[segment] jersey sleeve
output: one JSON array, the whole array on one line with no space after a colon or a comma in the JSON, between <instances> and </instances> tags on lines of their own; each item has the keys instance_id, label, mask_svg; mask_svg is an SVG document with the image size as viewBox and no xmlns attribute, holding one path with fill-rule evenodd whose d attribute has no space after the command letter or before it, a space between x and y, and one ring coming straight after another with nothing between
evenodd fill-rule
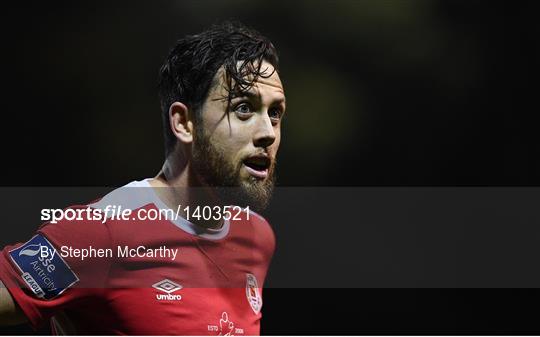
<instances>
[{"instance_id":1,"label":"jersey sleeve","mask_svg":"<svg viewBox=\"0 0 540 337\"><path fill-rule=\"evenodd\" d=\"M275 252L276 246L276 239L275 234L270 224L267 219L257 213L251 211L255 224L259 231L257 236L261 250L265 256L265 259L269 265Z\"/></svg>"},{"instance_id":2,"label":"jersey sleeve","mask_svg":"<svg viewBox=\"0 0 540 337\"><path fill-rule=\"evenodd\" d=\"M40 326L56 313L72 306L84 304L85 300L90 300L100 296L105 289L112 258L97 253L112 250L110 234L106 222L90 220L86 216L72 220L61 220L56 223L45 223L38 229L33 237L25 243L19 243L5 247L0 253L0 277L16 303L18 304L34 328ZM87 206L75 206L68 209L85 211ZM89 253L94 252L93 256L82 256L84 250Z\"/></svg>"}]
</instances>

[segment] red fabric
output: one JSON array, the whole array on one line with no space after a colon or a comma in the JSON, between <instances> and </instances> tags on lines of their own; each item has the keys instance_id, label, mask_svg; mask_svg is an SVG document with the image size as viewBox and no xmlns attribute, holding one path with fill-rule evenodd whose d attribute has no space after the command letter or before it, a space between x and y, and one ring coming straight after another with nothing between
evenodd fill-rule
<instances>
[{"instance_id":1,"label":"red fabric","mask_svg":"<svg viewBox=\"0 0 540 337\"><path fill-rule=\"evenodd\" d=\"M81 280L53 300L41 300L29 291L21 278L20 272L9 257L9 251L21 244L5 247L0 256L0 278L34 326L39 326L55 315L62 314L63 320L57 320L60 324L67 321L81 334L208 335L259 335L261 314L250 302L254 295L252 287L247 287L248 274L255 275L261 296L267 269L275 248L275 237L269 225L261 216L251 213L248 221L244 212L244 219L231 221L228 234L222 239L212 240L188 233L169 221L110 220L103 224L99 221L62 221L55 224L45 224L37 231L48 239L59 252L63 245L75 248L92 248L113 249L113 258L86 258L64 257L65 261ZM135 248L142 245L149 249L164 246L170 249L179 249L175 260L165 257L117 257L117 246ZM170 293L182 297L171 300L164 299L165 292L151 286L163 280L170 280L183 288ZM151 203L142 207L149 209L158 207Z\"/></svg>"}]
</instances>

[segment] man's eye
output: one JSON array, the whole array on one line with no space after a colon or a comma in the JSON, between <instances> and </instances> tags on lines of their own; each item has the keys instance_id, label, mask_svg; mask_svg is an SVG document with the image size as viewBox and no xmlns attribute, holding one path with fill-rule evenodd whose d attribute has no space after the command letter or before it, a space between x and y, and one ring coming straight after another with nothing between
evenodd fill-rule
<instances>
[{"instance_id":1,"label":"man's eye","mask_svg":"<svg viewBox=\"0 0 540 337\"><path fill-rule=\"evenodd\" d=\"M241 103L235 107L234 111L241 114L248 114L252 112L250 106L246 103Z\"/></svg>"},{"instance_id":2,"label":"man's eye","mask_svg":"<svg viewBox=\"0 0 540 337\"><path fill-rule=\"evenodd\" d=\"M282 115L282 111L278 108L272 108L274 109L270 109L268 113L270 118L275 119L280 119Z\"/></svg>"}]
</instances>

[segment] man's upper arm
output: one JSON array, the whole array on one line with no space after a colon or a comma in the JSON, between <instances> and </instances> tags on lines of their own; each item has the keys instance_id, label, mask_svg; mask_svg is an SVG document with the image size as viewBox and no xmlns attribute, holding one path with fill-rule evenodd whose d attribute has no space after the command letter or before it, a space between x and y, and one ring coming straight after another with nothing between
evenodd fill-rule
<instances>
[{"instance_id":1,"label":"man's upper arm","mask_svg":"<svg viewBox=\"0 0 540 337\"><path fill-rule=\"evenodd\" d=\"M68 245L76 249L90 248L103 249L111 248L112 244L107 223L96 220L79 220L75 219L43 224L32 238L25 243L18 243L4 247L0 253L0 279L4 284L4 288L0 289L0 325L16 324L28 321L35 328L39 328L60 311L73 306L77 306L80 298L95 298L103 295L112 259L83 259L76 256L61 256L59 253L63 246ZM37 256L43 247L47 248L49 259L41 258ZM85 205L70 207L74 209L84 209ZM39 245L40 251L35 250Z\"/></svg>"},{"instance_id":2,"label":"man's upper arm","mask_svg":"<svg viewBox=\"0 0 540 337\"><path fill-rule=\"evenodd\" d=\"M18 324L22 323L26 321L26 317L18 306L14 301L11 296L9 292L6 288L0 279L0 326L5 325L9 325Z\"/></svg>"}]
</instances>

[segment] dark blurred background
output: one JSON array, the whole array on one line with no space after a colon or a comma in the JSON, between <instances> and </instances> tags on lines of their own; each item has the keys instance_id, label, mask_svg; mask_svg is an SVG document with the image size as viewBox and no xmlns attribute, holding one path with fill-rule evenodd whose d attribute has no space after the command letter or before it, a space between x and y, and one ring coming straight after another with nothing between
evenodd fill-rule
<instances>
[{"instance_id":1,"label":"dark blurred background","mask_svg":"<svg viewBox=\"0 0 540 337\"><path fill-rule=\"evenodd\" d=\"M160 113L156 90L157 73L161 63L176 39L186 34L195 33L220 20L234 18L253 26L272 39L280 51L282 72L288 98L288 114L285 121L279 168L279 183L286 186L431 185L538 185L540 149L536 131L538 108L537 97L538 25L532 1L490 1L382 0L310 1L162 1L155 3L131 1L99 2L42 2L27 6L4 5L3 78L3 114L22 116L22 124L7 129L13 132L10 144L27 151L14 151L20 165L6 167L10 174L2 176L2 185L119 185L154 174L160 168L163 157Z\"/></svg>"},{"instance_id":2,"label":"dark blurred background","mask_svg":"<svg viewBox=\"0 0 540 337\"><path fill-rule=\"evenodd\" d=\"M279 158L279 186L540 186L540 143L537 135L539 27L533 1L456 1L419 0L279 1L187 1L43 2L2 5L2 89L4 158L0 186L120 186L135 179L153 176L161 167L163 156L161 121L156 86L158 68L176 39L186 34L195 33L214 23L231 17L254 27L273 40L281 55L281 70L288 101ZM264 334L419 333L502 332L523 333L540 330L534 318L540 297L537 290L328 290L269 289L265 295Z\"/></svg>"}]
</instances>

